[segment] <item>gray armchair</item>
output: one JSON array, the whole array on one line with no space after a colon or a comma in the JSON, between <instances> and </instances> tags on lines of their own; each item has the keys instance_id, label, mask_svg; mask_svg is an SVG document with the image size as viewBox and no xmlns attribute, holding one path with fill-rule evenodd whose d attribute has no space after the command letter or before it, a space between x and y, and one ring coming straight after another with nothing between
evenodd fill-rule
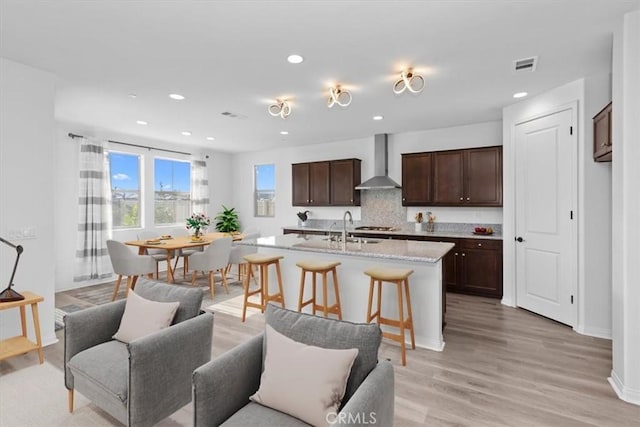
<instances>
[{"instance_id":1,"label":"gray armchair","mask_svg":"<svg viewBox=\"0 0 640 427\"><path fill-rule=\"evenodd\" d=\"M393 426L394 408L394 375L392 365L387 361L378 362L377 357L382 333L376 324L358 324L319 317L280 308L269 303L266 312L266 323L282 334L306 344L335 349L358 348L359 352L351 371L340 411L333 425L368 426L374 425ZM307 424L296 418L253 402L248 398L259 389L263 359L263 335L261 334L236 347L210 362L196 369L193 375L194 417L194 426L246 426L250 425L271 426L303 426Z\"/></svg>"},{"instance_id":2,"label":"gray armchair","mask_svg":"<svg viewBox=\"0 0 640 427\"><path fill-rule=\"evenodd\" d=\"M65 385L69 392L69 411L73 412L73 393L77 390L123 424L131 426L152 426L191 401L191 381L193 370L211 360L213 314L201 313L202 291L198 289L187 289L143 279L139 280L135 292L146 299L164 302L181 302L171 326L155 333L132 341L128 344L112 339L118 328L124 311L126 299L68 314L65 318L65 346L64 351Z\"/></svg>"}]
</instances>

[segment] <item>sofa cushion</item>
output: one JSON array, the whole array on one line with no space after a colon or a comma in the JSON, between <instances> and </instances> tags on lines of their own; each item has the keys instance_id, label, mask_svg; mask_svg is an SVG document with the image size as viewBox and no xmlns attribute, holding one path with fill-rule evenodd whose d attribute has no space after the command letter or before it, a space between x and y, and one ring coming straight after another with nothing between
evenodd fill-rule
<instances>
[{"instance_id":1,"label":"sofa cushion","mask_svg":"<svg viewBox=\"0 0 640 427\"><path fill-rule=\"evenodd\" d=\"M266 323L278 332L298 342L319 347L337 349L349 349L354 348L358 349L358 354L351 369L351 373L348 380L346 390L342 402L346 402L353 394L371 371L375 368L378 358L378 351L382 337L380 328L377 324L355 323L320 317L281 308L268 303L265 316ZM263 340L263 355L266 354L267 340Z\"/></svg>"},{"instance_id":2,"label":"sofa cushion","mask_svg":"<svg viewBox=\"0 0 640 427\"><path fill-rule=\"evenodd\" d=\"M264 369L261 376L259 390L251 397L253 401L291 415L315 426L328 425L328 416L337 413L342 400L352 365L358 353L358 349L328 349L297 342L277 332L270 326L266 324L265 337L267 344L267 352L264 362Z\"/></svg>"},{"instance_id":3,"label":"sofa cushion","mask_svg":"<svg viewBox=\"0 0 640 427\"><path fill-rule=\"evenodd\" d=\"M296 418L278 411L253 402L250 402L225 421L221 426L228 427L232 427L236 426L241 427L252 426L275 427L292 427L307 426L310 425Z\"/></svg>"},{"instance_id":4,"label":"sofa cushion","mask_svg":"<svg viewBox=\"0 0 640 427\"><path fill-rule=\"evenodd\" d=\"M121 342L128 343L134 340L151 334L157 332L170 326L172 321L179 306L179 302L159 302L146 299L138 295L134 292L130 292L127 298L124 312L120 324L119 329L113 337Z\"/></svg>"},{"instance_id":5,"label":"sofa cushion","mask_svg":"<svg viewBox=\"0 0 640 427\"><path fill-rule=\"evenodd\" d=\"M68 361L67 365L74 376L81 376L87 379L94 384L99 384L109 394L117 398L124 403L128 397L128 381L129 357L127 345L116 340L112 340L102 344L92 347L77 354Z\"/></svg>"},{"instance_id":6,"label":"sofa cushion","mask_svg":"<svg viewBox=\"0 0 640 427\"><path fill-rule=\"evenodd\" d=\"M188 288L175 285L170 285L140 277L135 287L135 292L139 295L146 299L161 302L179 302L180 304L173 320L172 324L176 324L188 319L192 318L198 315L200 311L203 297L202 290L195 288Z\"/></svg>"}]
</instances>

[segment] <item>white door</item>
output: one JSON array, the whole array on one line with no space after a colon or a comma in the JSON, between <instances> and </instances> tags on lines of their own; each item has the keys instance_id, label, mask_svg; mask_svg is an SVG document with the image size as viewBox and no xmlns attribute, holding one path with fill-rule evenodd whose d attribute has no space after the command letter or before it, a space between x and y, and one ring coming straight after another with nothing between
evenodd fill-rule
<instances>
[{"instance_id":1,"label":"white door","mask_svg":"<svg viewBox=\"0 0 640 427\"><path fill-rule=\"evenodd\" d=\"M575 137L571 134L572 110L565 110L517 125L515 134L516 176L516 302L518 306L574 327L575 317L573 308L576 273L576 245L573 207L575 150Z\"/></svg>"}]
</instances>

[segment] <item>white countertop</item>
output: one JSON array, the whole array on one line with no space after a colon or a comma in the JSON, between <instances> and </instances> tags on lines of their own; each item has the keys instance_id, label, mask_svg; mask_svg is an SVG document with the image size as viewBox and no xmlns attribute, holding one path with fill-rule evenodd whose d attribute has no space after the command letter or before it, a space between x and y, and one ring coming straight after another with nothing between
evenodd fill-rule
<instances>
[{"instance_id":1,"label":"white countertop","mask_svg":"<svg viewBox=\"0 0 640 427\"><path fill-rule=\"evenodd\" d=\"M495 233L490 235L482 234L474 234L473 232L455 231L441 231L429 232L423 231L417 232L414 230L403 229L391 231L357 230L347 227L347 234L355 234L380 235L382 239L386 236L394 235L413 236L421 236L435 238L441 237L444 238L466 238L481 239L502 240L502 235L497 234ZM329 229L327 228L302 227L298 226L287 226L282 229L293 230L303 232L308 231L329 233ZM342 229L338 227L334 227L332 233L340 233Z\"/></svg>"},{"instance_id":2,"label":"white countertop","mask_svg":"<svg viewBox=\"0 0 640 427\"><path fill-rule=\"evenodd\" d=\"M373 243L347 243L346 250L342 250L342 244L335 242L331 242L324 236L287 234L287 235L264 237L254 240L245 240L236 242L236 244L242 245L310 252L338 254L342 255L419 262L435 263L454 247L453 243L404 240L378 239Z\"/></svg>"}]
</instances>

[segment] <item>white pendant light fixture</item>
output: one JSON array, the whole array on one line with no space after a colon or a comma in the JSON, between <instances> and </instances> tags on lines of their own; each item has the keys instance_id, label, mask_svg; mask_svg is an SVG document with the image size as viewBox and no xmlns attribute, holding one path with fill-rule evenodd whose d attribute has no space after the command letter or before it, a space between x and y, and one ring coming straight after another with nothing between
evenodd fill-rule
<instances>
[{"instance_id":1,"label":"white pendant light fixture","mask_svg":"<svg viewBox=\"0 0 640 427\"><path fill-rule=\"evenodd\" d=\"M329 97L327 103L328 108L332 108L336 104L342 107L346 107L349 106L352 100L352 97L350 92L342 89L340 85L338 85L329 88Z\"/></svg>"},{"instance_id":2,"label":"white pendant light fixture","mask_svg":"<svg viewBox=\"0 0 640 427\"><path fill-rule=\"evenodd\" d=\"M403 93L407 89L413 93L419 93L424 89L425 83L423 76L415 73L411 69L407 69L402 71L400 75L400 79L394 83L393 90L395 94L399 94Z\"/></svg>"},{"instance_id":3,"label":"white pendant light fixture","mask_svg":"<svg viewBox=\"0 0 640 427\"><path fill-rule=\"evenodd\" d=\"M269 113L273 116L279 116L283 119L286 119L290 115L291 111L291 107L289 103L285 100L281 99L277 99L275 104L271 104L268 108Z\"/></svg>"}]
</instances>

